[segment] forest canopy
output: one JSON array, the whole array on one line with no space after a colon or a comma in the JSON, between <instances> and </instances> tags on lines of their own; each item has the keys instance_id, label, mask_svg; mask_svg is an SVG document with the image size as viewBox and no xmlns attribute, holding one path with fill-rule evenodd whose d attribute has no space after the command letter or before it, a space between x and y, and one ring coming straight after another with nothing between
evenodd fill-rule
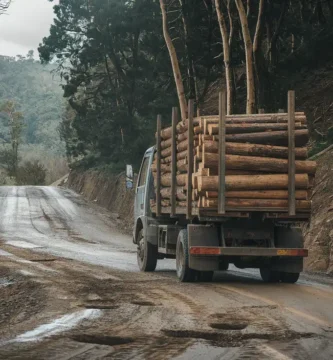
<instances>
[{"instance_id":1,"label":"forest canopy","mask_svg":"<svg viewBox=\"0 0 333 360\"><path fill-rule=\"evenodd\" d=\"M39 47L40 59L45 63L56 63L60 74L65 83L63 87L64 95L68 100L68 107L61 125L61 134L66 143L67 155L74 159L83 157L89 160L122 164L126 162L138 163L144 150L154 142L155 120L158 113L162 114L165 123L169 123L171 118L171 106L179 105L181 118L187 117L187 101L191 98L195 100L197 114L211 114L217 111L216 94L221 87L225 87L228 95L228 113L254 113L262 109L270 111L286 108L286 91L295 87L302 70L315 69L328 63L333 58L333 49L326 47L333 39L333 0L296 1L282 0L142 0L97 0L90 2L82 0L61 0L54 8L56 18L48 36ZM312 127L313 139L326 141L331 124L324 119Z\"/></svg>"}]
</instances>

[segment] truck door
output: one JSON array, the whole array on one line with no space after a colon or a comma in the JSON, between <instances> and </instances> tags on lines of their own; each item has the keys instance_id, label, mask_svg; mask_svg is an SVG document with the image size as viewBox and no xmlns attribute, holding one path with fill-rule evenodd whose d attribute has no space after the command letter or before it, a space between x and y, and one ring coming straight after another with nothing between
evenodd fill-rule
<instances>
[{"instance_id":1,"label":"truck door","mask_svg":"<svg viewBox=\"0 0 333 360\"><path fill-rule=\"evenodd\" d=\"M146 155L143 159L139 175L138 180L136 191L135 204L134 212L135 216L135 219L138 219L140 216L145 215L145 204L146 194L145 192L147 179L148 177L148 172L150 159L150 155Z\"/></svg>"}]
</instances>

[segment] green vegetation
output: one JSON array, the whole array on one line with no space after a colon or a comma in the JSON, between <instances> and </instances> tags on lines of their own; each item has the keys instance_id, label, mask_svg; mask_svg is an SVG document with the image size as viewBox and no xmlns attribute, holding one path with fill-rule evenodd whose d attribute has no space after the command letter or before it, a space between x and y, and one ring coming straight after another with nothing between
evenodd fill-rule
<instances>
[{"instance_id":1,"label":"green vegetation","mask_svg":"<svg viewBox=\"0 0 333 360\"><path fill-rule=\"evenodd\" d=\"M212 0L158 0L97 0L89 2L82 0L62 0L54 7L56 19L50 30L50 34L39 47L40 57L43 63L57 63L59 73L65 81L64 94L69 103L61 125L61 136L66 142L67 155L73 160L83 160L86 165L109 163L121 168L126 161L138 164L144 150L154 142L155 121L157 113L163 114L164 124L170 122L171 107L179 103L181 118L187 117L187 99L195 99L197 113L208 114L217 112L216 92L225 85L228 95L228 113L255 112L262 108L267 112L286 108L286 91L295 87L296 80L311 70L327 64L333 59L333 49L327 45L333 40L333 0L296 1ZM311 127L314 141L318 141L315 130ZM324 131L328 130L329 124L324 126Z\"/></svg>"},{"instance_id":2,"label":"green vegetation","mask_svg":"<svg viewBox=\"0 0 333 360\"><path fill-rule=\"evenodd\" d=\"M60 138L60 124L66 109L66 101L63 97L63 92L59 75L54 72L55 65L42 65L39 61L35 61L33 51L29 51L26 57L22 56L13 57L0 56L0 163L1 169L0 184L22 183L24 178L29 185L37 182L32 178L39 179L40 184L49 184L61 177L68 171L65 156L65 144ZM29 169L36 174L37 167L40 166L40 176L30 177L23 173ZM47 172L43 174L46 167Z\"/></svg>"},{"instance_id":3,"label":"green vegetation","mask_svg":"<svg viewBox=\"0 0 333 360\"><path fill-rule=\"evenodd\" d=\"M33 60L33 52L31 51L26 57L18 56L16 60L10 57L0 56L0 103L10 100L20 105L20 111L24 116L25 125L22 135L22 142L28 144L43 145L47 151L59 154L64 154L64 146L59 137L59 124L65 109L65 101L62 96L62 90L59 76L52 72L55 67L50 65L44 66L39 62Z\"/></svg>"}]
</instances>

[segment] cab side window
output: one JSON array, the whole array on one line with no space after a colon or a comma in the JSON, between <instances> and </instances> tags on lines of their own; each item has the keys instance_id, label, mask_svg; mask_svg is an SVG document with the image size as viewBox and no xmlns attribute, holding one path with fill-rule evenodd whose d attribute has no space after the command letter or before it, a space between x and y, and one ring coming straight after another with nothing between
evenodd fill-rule
<instances>
[{"instance_id":1,"label":"cab side window","mask_svg":"<svg viewBox=\"0 0 333 360\"><path fill-rule=\"evenodd\" d=\"M143 161L143 163L141 169L138 185L138 187L143 186L144 186L146 182L148 169L149 161L149 157L145 157Z\"/></svg>"}]
</instances>

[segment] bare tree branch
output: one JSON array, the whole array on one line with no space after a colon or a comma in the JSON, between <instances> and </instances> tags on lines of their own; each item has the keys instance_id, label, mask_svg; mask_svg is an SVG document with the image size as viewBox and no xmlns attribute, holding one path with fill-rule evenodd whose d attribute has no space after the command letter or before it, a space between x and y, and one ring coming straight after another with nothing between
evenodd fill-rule
<instances>
[{"instance_id":1,"label":"bare tree branch","mask_svg":"<svg viewBox=\"0 0 333 360\"><path fill-rule=\"evenodd\" d=\"M4 14L9 7L11 3L11 0L0 0L0 15Z\"/></svg>"}]
</instances>

